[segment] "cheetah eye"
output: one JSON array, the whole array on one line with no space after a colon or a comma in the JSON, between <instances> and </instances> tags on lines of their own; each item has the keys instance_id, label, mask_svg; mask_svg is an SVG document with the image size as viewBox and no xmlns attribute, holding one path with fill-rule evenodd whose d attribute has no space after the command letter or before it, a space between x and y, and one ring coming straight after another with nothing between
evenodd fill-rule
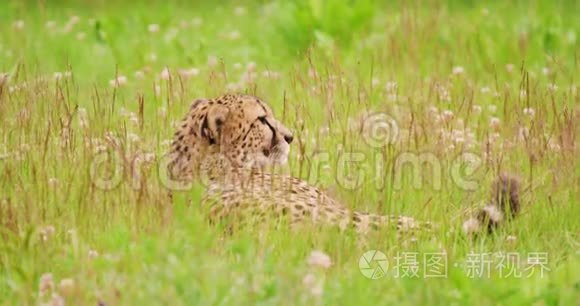
<instances>
[{"instance_id":1,"label":"cheetah eye","mask_svg":"<svg viewBox=\"0 0 580 306\"><path fill-rule=\"evenodd\" d=\"M269 124L268 123L266 119L266 116L261 116L259 118L258 116L258 120L262 123L265 124Z\"/></svg>"}]
</instances>

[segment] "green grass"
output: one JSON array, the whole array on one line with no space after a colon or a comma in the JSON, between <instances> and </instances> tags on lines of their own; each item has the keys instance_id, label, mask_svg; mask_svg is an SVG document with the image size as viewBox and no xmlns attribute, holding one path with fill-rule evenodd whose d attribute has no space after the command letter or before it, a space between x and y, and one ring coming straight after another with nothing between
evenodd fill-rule
<instances>
[{"instance_id":1,"label":"green grass","mask_svg":"<svg viewBox=\"0 0 580 306\"><path fill-rule=\"evenodd\" d=\"M0 82L0 305L29 305L49 301L53 293L71 305L205 305L334 304L573 305L580 300L580 232L578 123L580 119L578 83L580 24L576 15L580 7L575 1L495 2L486 5L469 1L381 4L365 1L350 5L313 0L298 3L253 1L239 6L233 2L188 4L183 1L156 1L148 5L97 1L83 5L73 2L3 1L0 7L0 71L9 75ZM226 236L222 227L206 224L207 208L198 205L204 188L198 185L170 200L156 170L174 130L174 122L182 118L193 98L217 96L227 91L249 92L265 99L295 135L288 171L324 188L350 208L380 213L400 213L439 224L435 231L413 242L388 229L362 236L330 228L306 226L295 231L269 224L252 226ZM522 216L493 235L472 241L461 234L460 227L468 212L488 198L490 184L498 171L519 173L525 185ZM518 277L501 275L495 258L489 276L470 278L466 271L472 254L502 252L520 255L522 270L530 267L526 257L535 251L547 255L549 272ZM396 256L405 252L419 256L419 278L387 276L377 280L366 279L359 270L359 258L368 250L379 250L387 255L392 273ZM378 148L369 147L360 131L367 112L383 112L396 120L399 130L397 142ZM99 147L122 155L122 181L110 190L99 189L90 175ZM433 252L446 253L448 273L444 278L423 278L423 255ZM458 176L477 182L474 190L461 189L450 169L465 167L458 159L464 152L472 153L482 166ZM395 166L402 155L431 157L442 165L440 173L421 166L418 178L410 168ZM328 269L309 264L308 258L315 249L325 252L334 263ZM156 155L137 179L131 171L131 163L148 152ZM343 170L365 174L356 189L344 188ZM362 153L363 161L345 168L340 165L345 152ZM51 272L55 288L39 298L41 277ZM115 89L109 82L124 75L127 83ZM185 78L179 71L194 68L199 74ZM161 77L166 66L171 77ZM414 188L413 178L424 184ZM532 118L523 109L534 109Z\"/></svg>"}]
</instances>

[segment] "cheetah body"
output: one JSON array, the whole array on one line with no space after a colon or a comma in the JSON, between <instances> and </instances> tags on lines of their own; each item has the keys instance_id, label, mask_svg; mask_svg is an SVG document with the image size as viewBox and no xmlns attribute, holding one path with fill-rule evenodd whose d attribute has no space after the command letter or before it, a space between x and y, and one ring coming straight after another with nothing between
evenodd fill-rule
<instances>
[{"instance_id":1,"label":"cheetah body","mask_svg":"<svg viewBox=\"0 0 580 306\"><path fill-rule=\"evenodd\" d=\"M228 94L212 99L199 99L194 101L174 136L167 170L172 181L189 183L195 180L204 182L207 188L202 204L210 208L210 220L221 220L234 216L243 222L249 219L262 219L274 216L287 216L292 225L310 221L319 224L332 224L344 229L351 227L360 232L365 232L370 229L392 226L402 232L431 228L431 222L419 222L410 217L402 216L388 216L352 211L320 189L292 176L274 171L287 162L290 142L294 139L290 130L274 117L272 110L265 102L255 96L239 94ZM511 218L519 211L519 187L517 179L503 174L493 184L491 202L463 225L465 233L490 231Z\"/></svg>"},{"instance_id":2,"label":"cheetah body","mask_svg":"<svg viewBox=\"0 0 580 306\"><path fill-rule=\"evenodd\" d=\"M288 156L288 149L293 137L289 129L275 119L269 106L257 97L246 95L230 94L213 99L199 99L195 101L174 136L171 153L173 157L168 169L172 179L186 181L204 177L203 181L207 183L207 190L202 202L210 208L210 216L212 220L218 220L237 215L260 219L276 216L287 216L293 226L307 221L335 225L343 229L350 227L362 232L390 223L400 230L414 229L419 225L413 218L402 216L387 216L351 211L324 191L290 175L276 173L276 167L286 163Z\"/></svg>"}]
</instances>

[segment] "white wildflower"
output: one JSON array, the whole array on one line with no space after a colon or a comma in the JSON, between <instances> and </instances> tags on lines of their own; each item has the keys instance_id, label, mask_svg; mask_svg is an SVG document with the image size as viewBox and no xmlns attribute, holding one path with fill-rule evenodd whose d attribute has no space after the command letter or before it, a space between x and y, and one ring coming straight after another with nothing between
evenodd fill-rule
<instances>
[{"instance_id":1,"label":"white wildflower","mask_svg":"<svg viewBox=\"0 0 580 306\"><path fill-rule=\"evenodd\" d=\"M388 93L392 93L397 91L398 85L396 81L389 81L385 83L385 89Z\"/></svg>"},{"instance_id":2,"label":"white wildflower","mask_svg":"<svg viewBox=\"0 0 580 306\"><path fill-rule=\"evenodd\" d=\"M74 279L70 278L64 278L66 279L62 279L59 284L59 293L64 296L71 296L74 291L75 287L75 283Z\"/></svg>"},{"instance_id":3,"label":"white wildflower","mask_svg":"<svg viewBox=\"0 0 580 306\"><path fill-rule=\"evenodd\" d=\"M138 117L135 113L130 113L129 117L129 121L134 124L137 125L139 125L140 121Z\"/></svg>"},{"instance_id":4,"label":"white wildflower","mask_svg":"<svg viewBox=\"0 0 580 306\"><path fill-rule=\"evenodd\" d=\"M155 84L154 87L154 93L156 97L159 97L161 94L161 86L159 84Z\"/></svg>"},{"instance_id":5,"label":"white wildflower","mask_svg":"<svg viewBox=\"0 0 580 306\"><path fill-rule=\"evenodd\" d=\"M79 108L78 111L78 116L79 124L81 128L86 129L89 127L89 124L87 112L85 108Z\"/></svg>"},{"instance_id":6,"label":"white wildflower","mask_svg":"<svg viewBox=\"0 0 580 306\"><path fill-rule=\"evenodd\" d=\"M243 86L237 83L228 83L226 86L227 90L232 91L239 91Z\"/></svg>"},{"instance_id":7,"label":"white wildflower","mask_svg":"<svg viewBox=\"0 0 580 306\"><path fill-rule=\"evenodd\" d=\"M124 107L120 107L119 111L120 115L120 116L125 117L126 117L126 118L130 116L130 112Z\"/></svg>"},{"instance_id":8,"label":"white wildflower","mask_svg":"<svg viewBox=\"0 0 580 306\"><path fill-rule=\"evenodd\" d=\"M500 127L501 123L500 119L496 117L492 117L490 120L490 124L489 124L491 128L496 129L498 129Z\"/></svg>"},{"instance_id":9,"label":"white wildflower","mask_svg":"<svg viewBox=\"0 0 580 306\"><path fill-rule=\"evenodd\" d=\"M442 119L446 121L450 121L454 117L454 113L450 110L444 110L442 113Z\"/></svg>"},{"instance_id":10,"label":"white wildflower","mask_svg":"<svg viewBox=\"0 0 580 306\"><path fill-rule=\"evenodd\" d=\"M167 108L162 106L158 108L158 115L162 118L166 118L167 116Z\"/></svg>"},{"instance_id":11,"label":"white wildflower","mask_svg":"<svg viewBox=\"0 0 580 306\"><path fill-rule=\"evenodd\" d=\"M169 69L166 67L164 67L160 74L160 78L164 80L169 80L171 76Z\"/></svg>"},{"instance_id":12,"label":"white wildflower","mask_svg":"<svg viewBox=\"0 0 580 306\"><path fill-rule=\"evenodd\" d=\"M567 31L566 36L566 42L571 45L575 44L577 39L576 36L576 34L574 30L571 29Z\"/></svg>"},{"instance_id":13,"label":"white wildflower","mask_svg":"<svg viewBox=\"0 0 580 306\"><path fill-rule=\"evenodd\" d=\"M159 32L160 28L161 27L157 24L149 24L148 27L148 31L151 33L155 33Z\"/></svg>"},{"instance_id":14,"label":"white wildflower","mask_svg":"<svg viewBox=\"0 0 580 306\"><path fill-rule=\"evenodd\" d=\"M234 31L229 32L227 36L228 39L231 40L236 40L240 38L241 36L240 32L236 30L232 30Z\"/></svg>"},{"instance_id":15,"label":"white wildflower","mask_svg":"<svg viewBox=\"0 0 580 306\"><path fill-rule=\"evenodd\" d=\"M464 73L464 68L460 66L455 66L457 67L453 67L452 72L455 75L459 75Z\"/></svg>"},{"instance_id":16,"label":"white wildflower","mask_svg":"<svg viewBox=\"0 0 580 306\"><path fill-rule=\"evenodd\" d=\"M450 102L451 100L451 96L450 91L443 87L439 87L438 89L439 99L446 102Z\"/></svg>"},{"instance_id":17,"label":"white wildflower","mask_svg":"<svg viewBox=\"0 0 580 306\"><path fill-rule=\"evenodd\" d=\"M481 230L481 226L480 222L476 219L475 218L471 218L464 222L462 227L465 234L469 235L477 233Z\"/></svg>"},{"instance_id":18,"label":"white wildflower","mask_svg":"<svg viewBox=\"0 0 580 306\"><path fill-rule=\"evenodd\" d=\"M137 134L133 133L128 133L127 135L127 139L131 142L135 143L140 141L140 137Z\"/></svg>"},{"instance_id":19,"label":"white wildflower","mask_svg":"<svg viewBox=\"0 0 580 306\"><path fill-rule=\"evenodd\" d=\"M518 130L518 140L520 141L524 141L529 138L529 134L530 134L529 128L525 127L520 127Z\"/></svg>"},{"instance_id":20,"label":"white wildflower","mask_svg":"<svg viewBox=\"0 0 580 306\"><path fill-rule=\"evenodd\" d=\"M257 75L257 74L253 72L248 71L244 73L243 73L241 77L243 83L253 83L256 81Z\"/></svg>"},{"instance_id":21,"label":"white wildflower","mask_svg":"<svg viewBox=\"0 0 580 306\"><path fill-rule=\"evenodd\" d=\"M17 30L21 30L23 29L25 24L23 20L18 20L13 23L13 27Z\"/></svg>"},{"instance_id":22,"label":"white wildflower","mask_svg":"<svg viewBox=\"0 0 580 306\"><path fill-rule=\"evenodd\" d=\"M63 30L64 33L70 33L76 24L79 22L80 18L77 16L71 16L71 17L64 27Z\"/></svg>"},{"instance_id":23,"label":"white wildflower","mask_svg":"<svg viewBox=\"0 0 580 306\"><path fill-rule=\"evenodd\" d=\"M256 63L254 62L248 62L246 66L246 71L250 72L254 72L256 69Z\"/></svg>"},{"instance_id":24,"label":"white wildflower","mask_svg":"<svg viewBox=\"0 0 580 306\"><path fill-rule=\"evenodd\" d=\"M143 161L146 163L150 163L154 161L156 157L155 153L146 153L142 155Z\"/></svg>"},{"instance_id":25,"label":"white wildflower","mask_svg":"<svg viewBox=\"0 0 580 306\"><path fill-rule=\"evenodd\" d=\"M527 107L529 108L523 108L523 113L527 116L531 118L535 116L535 110L532 108Z\"/></svg>"},{"instance_id":26,"label":"white wildflower","mask_svg":"<svg viewBox=\"0 0 580 306\"><path fill-rule=\"evenodd\" d=\"M557 153L560 152L561 148L560 144L554 139L553 138L548 141L548 148L552 151Z\"/></svg>"},{"instance_id":27,"label":"white wildflower","mask_svg":"<svg viewBox=\"0 0 580 306\"><path fill-rule=\"evenodd\" d=\"M90 249L88 252L88 259L92 260L98 257L99 255L98 251L94 250L95 249Z\"/></svg>"},{"instance_id":28,"label":"white wildflower","mask_svg":"<svg viewBox=\"0 0 580 306\"><path fill-rule=\"evenodd\" d=\"M280 77L280 73L276 72L277 71L266 70L262 72L262 76L266 77L264 78L275 79L279 79Z\"/></svg>"},{"instance_id":29,"label":"white wildflower","mask_svg":"<svg viewBox=\"0 0 580 306\"><path fill-rule=\"evenodd\" d=\"M64 298L59 295L60 294L54 293L53 292L52 297L50 304L52 306L65 306L65 302Z\"/></svg>"},{"instance_id":30,"label":"white wildflower","mask_svg":"<svg viewBox=\"0 0 580 306\"><path fill-rule=\"evenodd\" d=\"M203 19L198 17L191 19L191 25L195 27L198 27L202 25L203 23Z\"/></svg>"},{"instance_id":31,"label":"white wildflower","mask_svg":"<svg viewBox=\"0 0 580 306\"><path fill-rule=\"evenodd\" d=\"M207 64L209 67L213 67L217 66L218 62L218 58L215 56L208 56L208 59Z\"/></svg>"},{"instance_id":32,"label":"white wildflower","mask_svg":"<svg viewBox=\"0 0 580 306\"><path fill-rule=\"evenodd\" d=\"M542 69L542 73L547 76L548 75L551 73L550 69L547 67L543 67Z\"/></svg>"},{"instance_id":33,"label":"white wildflower","mask_svg":"<svg viewBox=\"0 0 580 306\"><path fill-rule=\"evenodd\" d=\"M311 252L308 259L308 264L312 266L321 267L326 269L330 267L332 264L331 258L325 253L321 251L316 250Z\"/></svg>"},{"instance_id":34,"label":"white wildflower","mask_svg":"<svg viewBox=\"0 0 580 306\"><path fill-rule=\"evenodd\" d=\"M303 284L306 289L310 291L310 293L314 296L321 296L323 292L323 283L322 281L317 279L315 275L311 273L307 273L304 277L302 281Z\"/></svg>"},{"instance_id":35,"label":"white wildflower","mask_svg":"<svg viewBox=\"0 0 580 306\"><path fill-rule=\"evenodd\" d=\"M193 77L198 76L200 72L199 69L195 68L190 68L188 69L180 69L178 72L181 77L185 79L187 79Z\"/></svg>"},{"instance_id":36,"label":"white wildflower","mask_svg":"<svg viewBox=\"0 0 580 306\"><path fill-rule=\"evenodd\" d=\"M185 29L189 27L189 25L188 21L184 20L181 20L179 24L179 25L181 29Z\"/></svg>"},{"instance_id":37,"label":"white wildflower","mask_svg":"<svg viewBox=\"0 0 580 306\"><path fill-rule=\"evenodd\" d=\"M44 296L48 293L54 289L54 279L52 273L45 273L40 277L39 286L39 294L40 296Z\"/></svg>"},{"instance_id":38,"label":"white wildflower","mask_svg":"<svg viewBox=\"0 0 580 306\"><path fill-rule=\"evenodd\" d=\"M318 75L316 71L317 70L315 70L311 68L308 71L308 76L311 78L316 78Z\"/></svg>"},{"instance_id":39,"label":"white wildflower","mask_svg":"<svg viewBox=\"0 0 580 306\"><path fill-rule=\"evenodd\" d=\"M156 62L158 58L156 53L153 52L148 55L147 60L150 62Z\"/></svg>"},{"instance_id":40,"label":"white wildflower","mask_svg":"<svg viewBox=\"0 0 580 306\"><path fill-rule=\"evenodd\" d=\"M145 73L143 71L139 70L138 70L134 73L135 77L135 78L140 79L144 79L145 77Z\"/></svg>"},{"instance_id":41,"label":"white wildflower","mask_svg":"<svg viewBox=\"0 0 580 306\"><path fill-rule=\"evenodd\" d=\"M52 20L50 20L46 22L45 27L50 30L54 29L56 26L56 22Z\"/></svg>"},{"instance_id":42,"label":"white wildflower","mask_svg":"<svg viewBox=\"0 0 580 306\"><path fill-rule=\"evenodd\" d=\"M74 16L71 16L68 22L72 24L76 24L80 21L80 17L76 15L72 15Z\"/></svg>"},{"instance_id":43,"label":"white wildflower","mask_svg":"<svg viewBox=\"0 0 580 306\"><path fill-rule=\"evenodd\" d=\"M96 145L94 151L94 152L98 154L99 153L101 153L107 151L107 146L105 145Z\"/></svg>"},{"instance_id":44,"label":"white wildflower","mask_svg":"<svg viewBox=\"0 0 580 306\"><path fill-rule=\"evenodd\" d=\"M52 177L48 179L48 184L49 186L54 188L54 187L58 185L58 179L57 179L53 177Z\"/></svg>"},{"instance_id":45,"label":"white wildflower","mask_svg":"<svg viewBox=\"0 0 580 306\"><path fill-rule=\"evenodd\" d=\"M433 106L429 106L428 109L429 113L433 115L438 114L439 112L438 108L437 107L432 105Z\"/></svg>"},{"instance_id":46,"label":"white wildflower","mask_svg":"<svg viewBox=\"0 0 580 306\"><path fill-rule=\"evenodd\" d=\"M116 77L116 78L109 81L110 86L117 88L121 87L127 84L127 79L124 75L120 75Z\"/></svg>"},{"instance_id":47,"label":"white wildflower","mask_svg":"<svg viewBox=\"0 0 580 306\"><path fill-rule=\"evenodd\" d=\"M241 6L237 6L234 10L234 14L237 16L241 16L245 15L246 11L245 7Z\"/></svg>"},{"instance_id":48,"label":"white wildflower","mask_svg":"<svg viewBox=\"0 0 580 306\"><path fill-rule=\"evenodd\" d=\"M179 32L179 28L175 27L171 27L165 34L163 38L165 42L170 42L174 40L177 36Z\"/></svg>"}]
</instances>

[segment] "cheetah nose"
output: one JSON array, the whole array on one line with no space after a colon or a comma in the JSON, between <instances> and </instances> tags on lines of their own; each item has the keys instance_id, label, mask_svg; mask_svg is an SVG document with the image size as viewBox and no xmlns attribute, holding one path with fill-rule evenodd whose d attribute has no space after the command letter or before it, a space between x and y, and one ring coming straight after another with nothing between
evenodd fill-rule
<instances>
[{"instance_id":1,"label":"cheetah nose","mask_svg":"<svg viewBox=\"0 0 580 306\"><path fill-rule=\"evenodd\" d=\"M293 140L293 136L291 135L288 135L284 136L285 141L289 144L291 144Z\"/></svg>"}]
</instances>

